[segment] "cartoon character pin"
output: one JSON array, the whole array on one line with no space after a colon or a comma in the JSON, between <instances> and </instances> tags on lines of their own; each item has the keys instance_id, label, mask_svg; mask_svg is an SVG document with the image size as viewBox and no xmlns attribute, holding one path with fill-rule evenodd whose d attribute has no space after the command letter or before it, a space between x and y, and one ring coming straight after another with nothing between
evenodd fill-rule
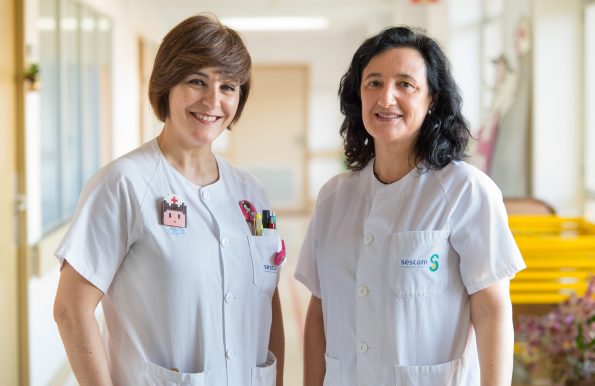
<instances>
[{"instance_id":1,"label":"cartoon character pin","mask_svg":"<svg viewBox=\"0 0 595 386\"><path fill-rule=\"evenodd\" d=\"M187 207L185 203L181 200L179 196L174 194L169 194L171 195L166 196L161 203L161 217L162 225L173 227L182 228L186 228L187 224Z\"/></svg>"}]
</instances>

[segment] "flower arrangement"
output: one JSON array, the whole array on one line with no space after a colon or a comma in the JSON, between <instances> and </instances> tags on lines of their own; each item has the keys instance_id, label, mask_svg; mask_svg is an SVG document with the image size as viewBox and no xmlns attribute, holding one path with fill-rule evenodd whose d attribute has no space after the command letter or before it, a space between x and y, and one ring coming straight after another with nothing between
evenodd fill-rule
<instances>
[{"instance_id":1,"label":"flower arrangement","mask_svg":"<svg viewBox=\"0 0 595 386\"><path fill-rule=\"evenodd\" d=\"M595 381L595 276L588 281L588 288L583 296L572 295L569 299L557 305L555 309L543 316L523 315L519 317L519 321L515 327L517 344L517 352L514 364L521 364L529 375L540 361L548 362L552 381L555 386L593 386Z\"/></svg>"}]
</instances>

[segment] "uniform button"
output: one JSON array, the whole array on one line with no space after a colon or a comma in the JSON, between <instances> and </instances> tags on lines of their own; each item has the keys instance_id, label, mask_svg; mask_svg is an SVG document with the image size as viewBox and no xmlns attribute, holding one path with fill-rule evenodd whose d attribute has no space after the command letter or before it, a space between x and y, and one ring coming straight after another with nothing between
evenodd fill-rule
<instances>
[{"instance_id":1,"label":"uniform button","mask_svg":"<svg viewBox=\"0 0 595 386\"><path fill-rule=\"evenodd\" d=\"M227 237L223 237L220 243L222 248L224 248L228 247L231 243L231 242Z\"/></svg>"},{"instance_id":2,"label":"uniform button","mask_svg":"<svg viewBox=\"0 0 595 386\"><path fill-rule=\"evenodd\" d=\"M229 349L227 350L226 351L226 357L227 359L231 359L235 356L235 352L233 350Z\"/></svg>"},{"instance_id":3,"label":"uniform button","mask_svg":"<svg viewBox=\"0 0 595 386\"><path fill-rule=\"evenodd\" d=\"M231 303L235 298L232 292L229 292L225 295L224 300L225 298L225 303Z\"/></svg>"},{"instance_id":4,"label":"uniform button","mask_svg":"<svg viewBox=\"0 0 595 386\"><path fill-rule=\"evenodd\" d=\"M202 191L201 195L204 200L209 200L211 197L211 193L209 191L205 190L203 191Z\"/></svg>"},{"instance_id":5,"label":"uniform button","mask_svg":"<svg viewBox=\"0 0 595 386\"><path fill-rule=\"evenodd\" d=\"M374 241L374 237L373 234L366 234L364 238L364 242L369 245L370 244Z\"/></svg>"},{"instance_id":6,"label":"uniform button","mask_svg":"<svg viewBox=\"0 0 595 386\"><path fill-rule=\"evenodd\" d=\"M359 343L357 347L360 352L364 353L368 351L368 346L367 344L362 342L363 343Z\"/></svg>"},{"instance_id":7,"label":"uniform button","mask_svg":"<svg viewBox=\"0 0 595 386\"><path fill-rule=\"evenodd\" d=\"M358 288L358 294L361 296L367 296L369 292L369 290L367 286L363 285Z\"/></svg>"}]
</instances>

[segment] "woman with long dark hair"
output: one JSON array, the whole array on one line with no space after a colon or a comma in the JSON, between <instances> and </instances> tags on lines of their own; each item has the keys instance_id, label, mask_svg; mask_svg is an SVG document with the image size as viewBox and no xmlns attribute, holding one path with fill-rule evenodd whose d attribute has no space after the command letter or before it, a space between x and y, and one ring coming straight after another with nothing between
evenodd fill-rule
<instances>
[{"instance_id":1,"label":"woman with long dark hair","mask_svg":"<svg viewBox=\"0 0 595 386\"><path fill-rule=\"evenodd\" d=\"M464 153L470 134L461 112L461 97L451 74L449 61L437 42L419 30L394 26L363 42L354 55L348 71L342 78L339 91L341 110L345 117L341 129L348 172L334 177L321 189L313 217L301 251L296 276L312 293L305 328L305 386L348 386L363 385L386 386L473 386L482 385L511 385L513 333L508 280L525 265L510 231L500 191L486 175L464 162Z\"/></svg>"}]
</instances>

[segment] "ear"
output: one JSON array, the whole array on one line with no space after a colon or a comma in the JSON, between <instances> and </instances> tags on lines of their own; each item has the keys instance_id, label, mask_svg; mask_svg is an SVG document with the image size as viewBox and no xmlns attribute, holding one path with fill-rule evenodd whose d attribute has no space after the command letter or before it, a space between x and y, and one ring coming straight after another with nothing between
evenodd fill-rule
<instances>
[{"instance_id":1,"label":"ear","mask_svg":"<svg viewBox=\"0 0 595 386\"><path fill-rule=\"evenodd\" d=\"M437 94L434 94L431 98L428 108L428 111L431 112L435 110L435 106L438 98Z\"/></svg>"}]
</instances>

